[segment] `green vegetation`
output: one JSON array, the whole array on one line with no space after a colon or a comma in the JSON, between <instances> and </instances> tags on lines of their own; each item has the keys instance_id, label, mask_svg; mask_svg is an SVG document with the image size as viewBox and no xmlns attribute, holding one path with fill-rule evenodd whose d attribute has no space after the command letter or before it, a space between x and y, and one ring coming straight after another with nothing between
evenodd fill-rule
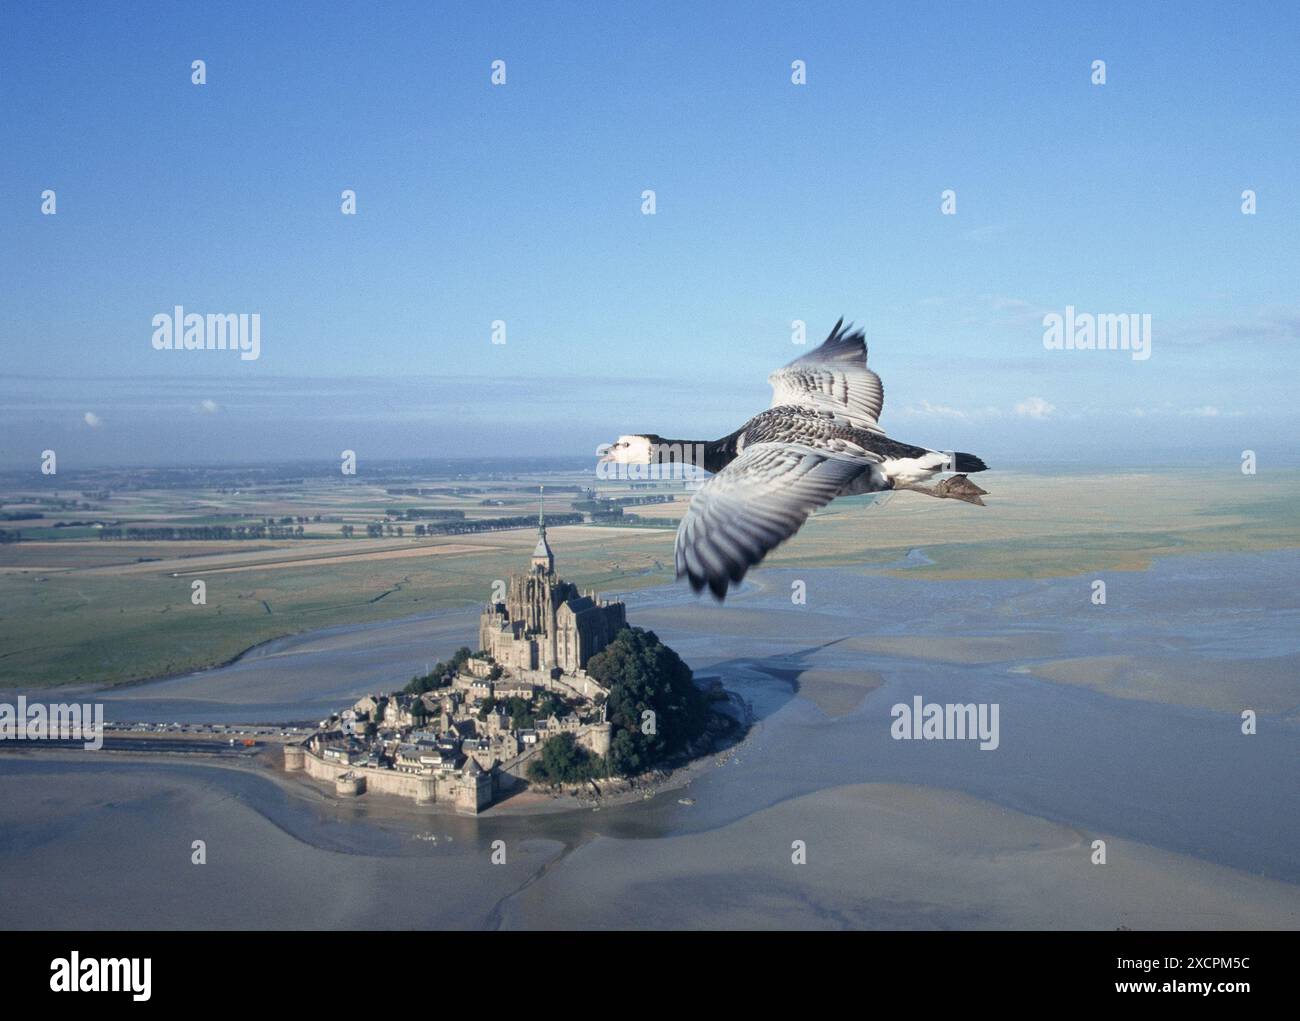
<instances>
[{"instance_id":1,"label":"green vegetation","mask_svg":"<svg viewBox=\"0 0 1300 1021\"><path fill-rule=\"evenodd\" d=\"M198 541L259 541L263 540L300 539L305 537L305 526L253 524L236 526L214 525L191 527L104 527L97 532L100 541L157 542Z\"/></svg>"},{"instance_id":2,"label":"green vegetation","mask_svg":"<svg viewBox=\"0 0 1300 1021\"><path fill-rule=\"evenodd\" d=\"M560 717L568 715L571 711L571 707L559 696L552 692L547 692L539 696L534 714L536 719L548 719L553 715Z\"/></svg>"},{"instance_id":3,"label":"green vegetation","mask_svg":"<svg viewBox=\"0 0 1300 1021\"><path fill-rule=\"evenodd\" d=\"M480 498L534 499L537 482L545 482L551 538L568 576L600 591L627 591L672 582L672 536L650 525L670 525L690 496L674 488L674 503L650 507L657 518L560 529L552 515L586 492L577 474L459 480L304 478L263 467L235 472L125 469L83 482L10 480L0 497L0 687L36 688L71 683L115 684L212 667L268 640L327 627L385 621L444 609L477 607L488 597L491 579L507 577L525 562L535 543L535 516L515 530L447 538L405 536L365 539L366 526L388 510L462 510L466 521L490 520ZM892 571L911 548L922 548L933 564L905 568L911 579L1030 578L1145 568L1157 557L1212 552L1256 552L1300 546L1300 521L1294 512L1300 472L1279 468L1249 479L1230 469L1126 472L1027 474L995 470L981 476L989 506L980 508L903 493L883 503L858 497L836 500L750 575L761 585L765 568L818 567ZM97 519L118 528L188 528L283 524L293 522L294 539L105 542L78 523ZM642 484L605 482L600 496L640 496ZM191 582L207 581L207 606L191 603Z\"/></svg>"},{"instance_id":4,"label":"green vegetation","mask_svg":"<svg viewBox=\"0 0 1300 1021\"><path fill-rule=\"evenodd\" d=\"M437 525L431 524L425 526L425 535L452 535L469 534L510 529L526 528L536 524L536 517L532 515L460 521L458 520ZM581 524L584 519L581 513L547 514L548 525L555 526Z\"/></svg>"},{"instance_id":5,"label":"green vegetation","mask_svg":"<svg viewBox=\"0 0 1300 1021\"><path fill-rule=\"evenodd\" d=\"M453 674L463 669L467 661L475 656L468 647L462 646L454 654L449 663L439 661L426 675L413 677L404 689L407 694L421 694L451 685Z\"/></svg>"},{"instance_id":6,"label":"green vegetation","mask_svg":"<svg viewBox=\"0 0 1300 1021\"><path fill-rule=\"evenodd\" d=\"M514 728L521 729L529 729L535 725L536 715L530 703L524 699L513 695L504 705Z\"/></svg>"},{"instance_id":7,"label":"green vegetation","mask_svg":"<svg viewBox=\"0 0 1300 1021\"><path fill-rule=\"evenodd\" d=\"M533 782L550 784L577 783L605 775L605 764L603 759L577 744L573 734L563 733L546 740L540 756L529 763L527 771L528 778Z\"/></svg>"},{"instance_id":8,"label":"green vegetation","mask_svg":"<svg viewBox=\"0 0 1300 1021\"><path fill-rule=\"evenodd\" d=\"M569 714L570 709L563 700L553 693L548 692L538 698L534 703L516 696L511 697L505 705L515 728L528 729L534 727L537 720L547 720L551 715L562 716Z\"/></svg>"},{"instance_id":9,"label":"green vegetation","mask_svg":"<svg viewBox=\"0 0 1300 1021\"><path fill-rule=\"evenodd\" d=\"M589 661L588 672L611 690L606 703L608 721L614 726L610 755L610 769L623 775L635 775L682 751L704 732L708 718L707 697L694 685L690 668L651 631L629 627L620 632L608 647Z\"/></svg>"},{"instance_id":10,"label":"green vegetation","mask_svg":"<svg viewBox=\"0 0 1300 1021\"><path fill-rule=\"evenodd\" d=\"M627 776L639 774L686 750L689 744L704 733L709 713L706 696L694 685L690 668L650 630L625 627L608 647L589 661L588 672L611 689L606 703L607 718L614 728L609 758L598 757L577 743L572 733L563 733L546 740L540 756L528 764L528 779L546 784L575 783L616 773ZM535 706L534 717L542 719L569 712L563 701L550 693ZM524 710L528 704L511 698L511 715L516 712L515 702ZM515 717L515 726L531 726L532 717L522 724Z\"/></svg>"}]
</instances>

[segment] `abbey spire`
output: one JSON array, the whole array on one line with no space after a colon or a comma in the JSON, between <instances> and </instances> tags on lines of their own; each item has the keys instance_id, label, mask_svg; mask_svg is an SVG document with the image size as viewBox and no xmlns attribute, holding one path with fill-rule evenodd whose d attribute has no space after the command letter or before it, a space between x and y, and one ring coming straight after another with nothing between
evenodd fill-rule
<instances>
[{"instance_id":1,"label":"abbey spire","mask_svg":"<svg viewBox=\"0 0 1300 1021\"><path fill-rule=\"evenodd\" d=\"M547 540L544 516L544 486L539 486L538 540L532 555L531 563L534 570L541 569L542 573L550 576L554 571L554 556Z\"/></svg>"}]
</instances>

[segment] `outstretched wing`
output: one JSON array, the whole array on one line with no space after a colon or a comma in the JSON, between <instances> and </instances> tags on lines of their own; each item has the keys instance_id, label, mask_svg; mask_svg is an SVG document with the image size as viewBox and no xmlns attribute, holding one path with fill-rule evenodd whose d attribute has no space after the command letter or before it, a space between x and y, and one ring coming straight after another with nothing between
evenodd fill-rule
<instances>
[{"instance_id":1,"label":"outstretched wing","mask_svg":"<svg viewBox=\"0 0 1300 1021\"><path fill-rule=\"evenodd\" d=\"M831 413L858 428L881 432L878 423L884 400L883 385L878 375L866 366L867 350L863 330L844 326L842 317L825 342L815 350L795 360L768 376L774 392L772 406L797 405Z\"/></svg>"},{"instance_id":2,"label":"outstretched wing","mask_svg":"<svg viewBox=\"0 0 1300 1021\"><path fill-rule=\"evenodd\" d=\"M678 530L675 547L676 576L687 575L693 590L700 591L706 584L720 601L731 584L740 583L749 568L761 561L768 552L797 532L812 511L827 504L862 473L873 468L872 462L862 457L847 457L804 445L768 442L747 446L740 455L696 493Z\"/></svg>"}]
</instances>

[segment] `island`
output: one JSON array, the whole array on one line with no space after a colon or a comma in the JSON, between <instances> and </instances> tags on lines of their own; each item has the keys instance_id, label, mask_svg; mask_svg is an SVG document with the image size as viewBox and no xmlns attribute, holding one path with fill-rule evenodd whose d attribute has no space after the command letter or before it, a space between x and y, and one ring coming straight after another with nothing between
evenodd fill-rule
<instances>
[{"instance_id":1,"label":"island","mask_svg":"<svg viewBox=\"0 0 1300 1021\"><path fill-rule=\"evenodd\" d=\"M529 784L557 791L587 788L597 794L635 788L639 779L700 757L736 731L741 721L725 710L731 699L716 680L706 691L697 684L689 667L651 631L627 625L625 604L583 592L557 575L543 513L538 514L538 539L527 570L512 576L481 610L478 652L464 647L400 691L367 695L322 722L307 740L284 745L284 767L333 784L336 795L352 798L373 791L477 815L499 799Z\"/></svg>"}]
</instances>

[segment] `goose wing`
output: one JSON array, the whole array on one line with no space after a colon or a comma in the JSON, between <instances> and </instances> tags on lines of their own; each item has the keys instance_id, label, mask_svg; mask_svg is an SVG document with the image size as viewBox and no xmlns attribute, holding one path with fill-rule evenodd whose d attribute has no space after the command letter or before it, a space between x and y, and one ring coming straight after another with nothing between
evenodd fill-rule
<instances>
[{"instance_id":1,"label":"goose wing","mask_svg":"<svg viewBox=\"0 0 1300 1021\"><path fill-rule=\"evenodd\" d=\"M831 413L858 428L881 432L878 422L883 407L884 391L880 377L866 365L867 351L863 330L844 326L842 317L824 343L813 351L796 359L768 377L774 393L772 406L797 405Z\"/></svg>"},{"instance_id":2,"label":"goose wing","mask_svg":"<svg viewBox=\"0 0 1300 1021\"><path fill-rule=\"evenodd\" d=\"M762 560L767 553L798 531L811 512L827 504L874 463L869 458L835 453L800 444L767 442L746 446L742 453L696 493L678 529L675 546L676 576L687 575L693 589L698 592L707 585L719 601L725 596L729 584L739 583L749 568Z\"/></svg>"}]
</instances>

